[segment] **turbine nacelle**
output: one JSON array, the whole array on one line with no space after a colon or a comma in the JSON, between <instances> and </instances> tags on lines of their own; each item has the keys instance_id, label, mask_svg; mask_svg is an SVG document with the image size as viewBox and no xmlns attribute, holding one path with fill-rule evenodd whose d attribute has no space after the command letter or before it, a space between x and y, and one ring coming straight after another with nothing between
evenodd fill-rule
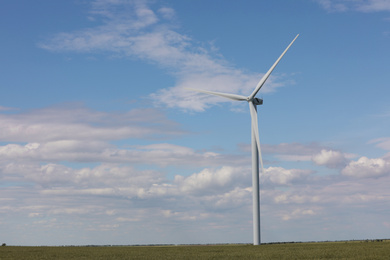
<instances>
[{"instance_id":1,"label":"turbine nacelle","mask_svg":"<svg viewBox=\"0 0 390 260\"><path fill-rule=\"evenodd\" d=\"M258 98L254 98L252 101L254 105L262 105L263 103L263 99Z\"/></svg>"}]
</instances>

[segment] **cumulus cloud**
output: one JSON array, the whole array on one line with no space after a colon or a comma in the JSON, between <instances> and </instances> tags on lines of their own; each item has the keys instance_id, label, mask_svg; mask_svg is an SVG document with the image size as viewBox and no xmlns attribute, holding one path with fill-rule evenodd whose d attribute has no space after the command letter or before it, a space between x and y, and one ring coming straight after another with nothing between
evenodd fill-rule
<instances>
[{"instance_id":1,"label":"cumulus cloud","mask_svg":"<svg viewBox=\"0 0 390 260\"><path fill-rule=\"evenodd\" d=\"M271 183L281 185L288 185L292 183L294 181L299 180L306 177L312 173L314 173L310 170L292 169L285 169L281 167L270 167L266 169L265 169L264 173L261 177L262 182L267 183Z\"/></svg>"},{"instance_id":2,"label":"cumulus cloud","mask_svg":"<svg viewBox=\"0 0 390 260\"><path fill-rule=\"evenodd\" d=\"M181 232L193 236L198 229L202 229L201 233L213 234L212 230L224 231L227 226L250 240L252 196L250 167L234 167L230 166L202 169L188 176L177 174L174 179L169 179L163 171L142 169L122 164L105 164L77 169L56 163L41 164L37 163L22 164L16 163L8 163L5 168L1 163L0 176L3 184L0 211L4 223L9 223L11 217L22 219L32 227L54 232L66 227L65 236L82 231L86 239L91 239L97 231L104 233L106 229L112 232L108 236L116 241L112 231L129 233L151 231L155 230L160 240L165 232L174 232L171 223L176 228L179 223L192 229ZM302 227L307 227L307 221L327 222L329 218L337 218L344 207L350 215L352 211L358 215L388 203L388 194L389 176L383 176L380 184L372 179L362 180L358 178L340 182L338 178L329 179L320 177L317 181L308 183L310 172L297 169L292 170L281 168L268 168L261 178L262 182L261 188L262 208L262 216L269 224L280 225L285 221L294 221L295 226L302 222ZM145 149L173 150L175 146L167 144L145 145ZM180 153L191 154L190 150L179 147ZM75 243L75 238L70 237L67 243ZM31 144L27 149L34 149L39 145ZM180 238L178 241L197 241ZM146 236L146 243L150 243L150 237ZM8 186L9 182L20 184ZM2 230L7 230L1 222ZM163 228L167 228L163 233L159 233ZM141 243L137 239L132 243ZM80 243L85 240L76 240Z\"/></svg>"},{"instance_id":3,"label":"cumulus cloud","mask_svg":"<svg viewBox=\"0 0 390 260\"><path fill-rule=\"evenodd\" d=\"M323 165L330 168L333 168L340 169L345 167L348 161L344 154L339 151L327 150L323 149L320 153L317 154L312 157L313 162L317 164L318 165Z\"/></svg>"},{"instance_id":4,"label":"cumulus cloud","mask_svg":"<svg viewBox=\"0 0 390 260\"><path fill-rule=\"evenodd\" d=\"M198 173L193 174L187 177L185 177L178 175L175 176L175 183L179 185L182 192L187 193L197 193L206 194L221 193L221 191L232 188L232 186L238 187L244 184L248 185L248 180L250 180L250 169L246 168L223 167L217 170L209 169L205 169Z\"/></svg>"},{"instance_id":5,"label":"cumulus cloud","mask_svg":"<svg viewBox=\"0 0 390 260\"><path fill-rule=\"evenodd\" d=\"M116 1L100 0L92 2L91 16L100 23L93 27L77 31L57 34L38 46L47 50L59 52L68 51L88 53L99 52L115 53L117 55L135 57L151 62L168 69L177 80L176 86L168 86L154 94L150 95L151 99L156 100L156 104L171 107L177 107L187 110L201 111L214 104L227 101L221 98L207 97L182 89L186 87L193 87L217 91L230 92L249 95L261 77L261 73L248 73L235 68L219 55L214 54L214 49L209 50L199 46L188 36L173 29L178 27L169 22L174 16L174 10L165 6L155 9L147 5L148 1ZM281 75L273 74L261 91L265 92L272 92L277 88L294 82Z\"/></svg>"},{"instance_id":6,"label":"cumulus cloud","mask_svg":"<svg viewBox=\"0 0 390 260\"><path fill-rule=\"evenodd\" d=\"M387 175L390 173L390 163L382 158L370 159L366 157L362 157L357 160L358 161L353 161L348 164L342 171L342 174L346 176L356 177L361 178L374 177L378 177L382 176Z\"/></svg>"}]
</instances>

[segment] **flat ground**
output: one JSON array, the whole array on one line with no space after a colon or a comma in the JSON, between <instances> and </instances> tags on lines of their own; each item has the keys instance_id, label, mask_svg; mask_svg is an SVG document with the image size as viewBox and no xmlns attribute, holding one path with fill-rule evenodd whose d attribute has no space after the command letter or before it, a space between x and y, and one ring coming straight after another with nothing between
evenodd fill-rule
<instances>
[{"instance_id":1,"label":"flat ground","mask_svg":"<svg viewBox=\"0 0 390 260\"><path fill-rule=\"evenodd\" d=\"M374 240L372 241L325 242L310 243L264 244L260 246L246 245L214 245L174 246L107 246L53 247L36 247L6 246L0 247L0 260L11 259L76 259L154 259L371 259L390 259L390 240Z\"/></svg>"}]
</instances>

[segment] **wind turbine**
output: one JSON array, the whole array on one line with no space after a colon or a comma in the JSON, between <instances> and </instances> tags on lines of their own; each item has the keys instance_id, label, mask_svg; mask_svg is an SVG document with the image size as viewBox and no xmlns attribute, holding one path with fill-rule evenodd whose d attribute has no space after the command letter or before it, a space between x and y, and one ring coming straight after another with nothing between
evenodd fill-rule
<instances>
[{"instance_id":1,"label":"wind turbine","mask_svg":"<svg viewBox=\"0 0 390 260\"><path fill-rule=\"evenodd\" d=\"M252 141L251 145L252 153L252 179L253 201L253 245L260 245L261 241L260 226L260 204L259 181L259 159L260 161L261 170L262 174L264 171L260 145L258 128L257 105L263 105L263 100L255 97L258 92L264 84L274 69L285 54L297 38L300 35L298 34L288 46L272 66L267 72L261 79L252 93L248 97L240 95L217 92L195 89L189 88L192 90L208 94L220 96L226 98L237 101L247 101L249 104L251 119L251 137Z\"/></svg>"}]
</instances>

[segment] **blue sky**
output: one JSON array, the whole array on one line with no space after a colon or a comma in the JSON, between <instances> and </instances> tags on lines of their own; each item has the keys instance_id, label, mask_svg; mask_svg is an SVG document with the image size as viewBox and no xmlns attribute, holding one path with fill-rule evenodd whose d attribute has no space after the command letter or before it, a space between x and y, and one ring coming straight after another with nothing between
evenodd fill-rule
<instances>
[{"instance_id":1,"label":"blue sky","mask_svg":"<svg viewBox=\"0 0 390 260\"><path fill-rule=\"evenodd\" d=\"M186 90L185 87L249 95L259 80L296 35L300 35L257 96L264 99L264 105L258 108L260 133L265 171L261 176L261 212L262 242L388 238L390 230L389 212L390 198L389 71L390 65L390 1L386 0L212 1L145 1L141 0L51 1L4 0L0 2L0 29L2 41L0 51L0 216L0 241L12 245L49 245L191 243L252 243L250 121L247 105Z\"/></svg>"}]
</instances>

